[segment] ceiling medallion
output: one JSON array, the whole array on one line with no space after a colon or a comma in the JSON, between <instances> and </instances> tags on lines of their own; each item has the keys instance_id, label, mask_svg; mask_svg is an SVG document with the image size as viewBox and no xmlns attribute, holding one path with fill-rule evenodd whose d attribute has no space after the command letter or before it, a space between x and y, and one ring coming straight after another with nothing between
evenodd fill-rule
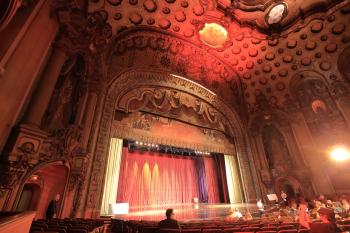
<instances>
[{"instance_id":1,"label":"ceiling medallion","mask_svg":"<svg viewBox=\"0 0 350 233\"><path fill-rule=\"evenodd\" d=\"M279 3L272 6L272 7L267 14L265 19L267 24L269 25L276 24L280 23L285 16L287 16L288 12L287 11L287 5L284 3Z\"/></svg>"},{"instance_id":2,"label":"ceiling medallion","mask_svg":"<svg viewBox=\"0 0 350 233\"><path fill-rule=\"evenodd\" d=\"M226 29L222 26L220 24L214 23L205 23L205 25L202 30L199 31L200 40L205 44L211 47L216 48L223 47L226 42L228 39L228 33Z\"/></svg>"}]
</instances>

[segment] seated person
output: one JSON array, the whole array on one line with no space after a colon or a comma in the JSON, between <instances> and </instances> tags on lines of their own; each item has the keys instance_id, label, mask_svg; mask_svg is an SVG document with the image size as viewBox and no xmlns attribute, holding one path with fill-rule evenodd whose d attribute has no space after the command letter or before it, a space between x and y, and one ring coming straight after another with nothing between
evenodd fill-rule
<instances>
[{"instance_id":1,"label":"seated person","mask_svg":"<svg viewBox=\"0 0 350 233\"><path fill-rule=\"evenodd\" d=\"M343 232L338 227L336 224L335 214L333 209L321 207L318 211L322 225L318 224L318 227L320 229L312 229L315 228L317 225L315 224L311 224L311 232L321 232L322 229L322 232L332 233L337 232Z\"/></svg>"},{"instance_id":2,"label":"seated person","mask_svg":"<svg viewBox=\"0 0 350 233\"><path fill-rule=\"evenodd\" d=\"M166 219L159 222L159 228L164 229L181 229L179 224L177 220L174 219L174 210L172 209L167 209L166 212Z\"/></svg>"}]
</instances>

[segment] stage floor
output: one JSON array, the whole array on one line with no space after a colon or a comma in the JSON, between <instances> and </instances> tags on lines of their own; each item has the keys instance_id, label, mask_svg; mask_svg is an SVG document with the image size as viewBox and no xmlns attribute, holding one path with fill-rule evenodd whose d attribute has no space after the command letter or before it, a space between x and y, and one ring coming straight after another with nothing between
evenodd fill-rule
<instances>
[{"instance_id":1,"label":"stage floor","mask_svg":"<svg viewBox=\"0 0 350 233\"><path fill-rule=\"evenodd\" d=\"M113 218L123 220L152 220L157 221L161 220L165 218L165 211L168 207L174 209L175 217L178 220L183 222L190 221L200 220L219 219L223 219L229 216L233 213L235 209L239 209L243 215L248 211L252 214L256 213L258 210L255 204L213 204L201 203L199 204L179 204L163 206L153 207L130 207L129 214L125 215L114 215Z\"/></svg>"}]
</instances>

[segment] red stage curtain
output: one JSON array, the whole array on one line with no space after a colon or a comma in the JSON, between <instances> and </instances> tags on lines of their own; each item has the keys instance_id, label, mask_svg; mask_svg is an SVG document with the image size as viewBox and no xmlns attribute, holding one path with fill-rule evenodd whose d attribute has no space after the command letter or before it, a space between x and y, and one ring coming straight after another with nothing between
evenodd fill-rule
<instances>
[{"instance_id":1,"label":"red stage curtain","mask_svg":"<svg viewBox=\"0 0 350 233\"><path fill-rule=\"evenodd\" d=\"M135 152L128 151L128 148L124 147L123 150L117 197L117 202L129 202L130 206L143 206L169 204L182 203L191 203L193 197L199 197L198 184L198 177L196 173L195 160L190 157L180 156L158 153L134 151Z\"/></svg>"},{"instance_id":2,"label":"red stage curtain","mask_svg":"<svg viewBox=\"0 0 350 233\"><path fill-rule=\"evenodd\" d=\"M220 196L218 180L216 164L214 158L212 157L205 157L205 170L208 188L208 202L211 203L220 203Z\"/></svg>"}]
</instances>

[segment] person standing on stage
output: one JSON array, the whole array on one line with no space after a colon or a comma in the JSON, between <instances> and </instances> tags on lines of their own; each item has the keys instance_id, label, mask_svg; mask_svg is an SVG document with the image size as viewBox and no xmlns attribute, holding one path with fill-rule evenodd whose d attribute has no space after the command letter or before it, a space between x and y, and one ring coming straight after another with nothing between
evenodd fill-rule
<instances>
[{"instance_id":1,"label":"person standing on stage","mask_svg":"<svg viewBox=\"0 0 350 233\"><path fill-rule=\"evenodd\" d=\"M159 228L164 229L181 229L181 228L177 220L174 219L174 210L172 209L167 209L166 212L166 219L159 222Z\"/></svg>"},{"instance_id":2,"label":"person standing on stage","mask_svg":"<svg viewBox=\"0 0 350 233\"><path fill-rule=\"evenodd\" d=\"M46 215L46 219L49 219L50 220L57 217L58 213L58 202L60 199L60 194L56 194L55 198L50 202L47 208Z\"/></svg>"}]
</instances>

